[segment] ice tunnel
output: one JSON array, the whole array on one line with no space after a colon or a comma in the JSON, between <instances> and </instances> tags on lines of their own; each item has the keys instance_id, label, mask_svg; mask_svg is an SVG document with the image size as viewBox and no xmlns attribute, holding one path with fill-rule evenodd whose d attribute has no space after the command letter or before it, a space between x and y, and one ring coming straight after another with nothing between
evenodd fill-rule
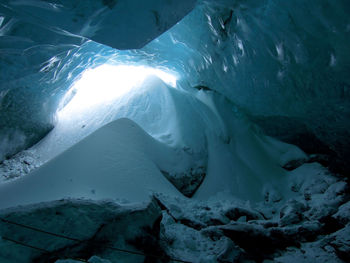
<instances>
[{"instance_id":1,"label":"ice tunnel","mask_svg":"<svg viewBox=\"0 0 350 263\"><path fill-rule=\"evenodd\" d=\"M125 262L348 262L350 258L350 197L348 184L350 167L350 3L346 0L113 0L0 0L0 262L110 263Z\"/></svg>"}]
</instances>

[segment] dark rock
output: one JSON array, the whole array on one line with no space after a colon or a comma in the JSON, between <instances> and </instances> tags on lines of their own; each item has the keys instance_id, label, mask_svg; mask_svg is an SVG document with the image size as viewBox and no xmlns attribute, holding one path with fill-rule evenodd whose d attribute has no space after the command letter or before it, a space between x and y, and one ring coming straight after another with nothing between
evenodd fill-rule
<instances>
[{"instance_id":1,"label":"dark rock","mask_svg":"<svg viewBox=\"0 0 350 263\"><path fill-rule=\"evenodd\" d=\"M227 263L238 262L238 261L243 253L241 249L233 242L231 240L227 239L227 241L223 250L218 256L217 259L218 262L223 263Z\"/></svg>"},{"instance_id":2,"label":"dark rock","mask_svg":"<svg viewBox=\"0 0 350 263\"><path fill-rule=\"evenodd\" d=\"M331 124L332 119L327 122L327 127L320 127L317 122L309 121L313 118L309 119L281 116L251 116L251 120L260 126L265 134L279 139L283 141L297 146L308 154L312 154L323 155L317 161L324 166L329 168L332 172L341 174L346 177L349 177L350 167L350 162L348 162L350 154L350 142L349 129L344 126L340 126L335 123ZM342 116L346 122L347 121L346 117ZM334 136L335 133L338 136Z\"/></svg>"},{"instance_id":3,"label":"dark rock","mask_svg":"<svg viewBox=\"0 0 350 263\"><path fill-rule=\"evenodd\" d=\"M263 219L263 217L260 213L240 207L233 207L231 208L230 208L224 212L224 215L231 220L236 221L241 217L246 215L247 221L253 220L256 220Z\"/></svg>"},{"instance_id":4,"label":"dark rock","mask_svg":"<svg viewBox=\"0 0 350 263\"><path fill-rule=\"evenodd\" d=\"M330 244L336 251L336 252L339 257L340 258L346 262L350 262L350 225L347 225L346 227L333 234L332 236L335 239L331 241Z\"/></svg>"},{"instance_id":5,"label":"dark rock","mask_svg":"<svg viewBox=\"0 0 350 263\"><path fill-rule=\"evenodd\" d=\"M203 85L198 85L193 87L198 90L210 91L213 90L208 87Z\"/></svg>"},{"instance_id":6,"label":"dark rock","mask_svg":"<svg viewBox=\"0 0 350 263\"><path fill-rule=\"evenodd\" d=\"M308 159L304 159L304 158L302 159L292 160L287 163L283 166L283 168L289 171L293 170L299 167L308 161Z\"/></svg>"},{"instance_id":7,"label":"dark rock","mask_svg":"<svg viewBox=\"0 0 350 263\"><path fill-rule=\"evenodd\" d=\"M307 209L307 207L302 203L295 200L293 200L289 202L281 209L280 214L280 226L284 226L293 224L301 222L303 219L303 214Z\"/></svg>"},{"instance_id":8,"label":"dark rock","mask_svg":"<svg viewBox=\"0 0 350 263\"><path fill-rule=\"evenodd\" d=\"M337 220L333 217L331 216L327 216L320 219L320 223L324 224L323 225L322 230L322 234L327 234L325 235L335 232L344 227L344 225L342 224Z\"/></svg>"},{"instance_id":9,"label":"dark rock","mask_svg":"<svg viewBox=\"0 0 350 263\"><path fill-rule=\"evenodd\" d=\"M277 249L286 247L290 245L295 245L295 241L291 240L292 241L287 243L276 233L274 233L274 237L271 236L269 232L264 228L260 226L246 224L240 223L236 223L228 225L218 228L223 232L225 236L229 237L237 245L245 250L247 254L251 256L255 261L261 261L266 258L271 254Z\"/></svg>"},{"instance_id":10,"label":"dark rock","mask_svg":"<svg viewBox=\"0 0 350 263\"><path fill-rule=\"evenodd\" d=\"M350 201L339 207L337 213L332 216L336 221L344 225L348 224L350 221Z\"/></svg>"},{"instance_id":11,"label":"dark rock","mask_svg":"<svg viewBox=\"0 0 350 263\"><path fill-rule=\"evenodd\" d=\"M271 258L276 251L282 250L290 246L299 247L300 242L305 242L312 241L321 233L322 225L317 222L308 222L301 225L286 227L277 227L265 228L256 224L232 223L228 225L218 227L219 230L226 236L230 238L233 242L246 251L246 252L253 260L260 261ZM209 232L215 232L212 228Z\"/></svg>"},{"instance_id":12,"label":"dark rock","mask_svg":"<svg viewBox=\"0 0 350 263\"><path fill-rule=\"evenodd\" d=\"M164 176L183 194L187 197L192 197L203 181L206 175L204 166L197 169L190 169L190 171L182 173L172 174L165 171L161 171Z\"/></svg>"}]
</instances>

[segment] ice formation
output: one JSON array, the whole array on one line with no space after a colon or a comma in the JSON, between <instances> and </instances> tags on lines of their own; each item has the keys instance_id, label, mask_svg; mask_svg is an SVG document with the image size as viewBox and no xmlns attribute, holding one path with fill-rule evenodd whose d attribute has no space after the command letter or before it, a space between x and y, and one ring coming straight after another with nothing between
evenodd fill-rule
<instances>
[{"instance_id":1,"label":"ice formation","mask_svg":"<svg viewBox=\"0 0 350 263\"><path fill-rule=\"evenodd\" d=\"M0 6L0 262L54 262L61 263L84 262L316 262L346 262L350 260L349 186L350 107L349 102L350 38L349 3L344 0L285 1L271 0L183 0L179 1L97 0L3 0Z\"/></svg>"}]
</instances>

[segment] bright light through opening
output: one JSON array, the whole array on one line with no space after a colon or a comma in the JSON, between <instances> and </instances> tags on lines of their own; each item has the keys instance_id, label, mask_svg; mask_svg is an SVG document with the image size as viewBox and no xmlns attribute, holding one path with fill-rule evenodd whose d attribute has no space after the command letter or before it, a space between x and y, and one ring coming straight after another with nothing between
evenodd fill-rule
<instances>
[{"instance_id":1,"label":"bright light through opening","mask_svg":"<svg viewBox=\"0 0 350 263\"><path fill-rule=\"evenodd\" d=\"M147 76L153 75L157 76L170 86L175 87L177 78L174 75L161 70L149 67L141 66L111 65L106 64L96 68L87 70L83 72L81 78L77 81L74 84L67 95L68 97L75 93L74 97L69 102L58 114L63 115L68 112L74 112L81 111L92 106L95 106L102 103L109 103L121 96L132 91L134 89L140 86Z\"/></svg>"}]
</instances>

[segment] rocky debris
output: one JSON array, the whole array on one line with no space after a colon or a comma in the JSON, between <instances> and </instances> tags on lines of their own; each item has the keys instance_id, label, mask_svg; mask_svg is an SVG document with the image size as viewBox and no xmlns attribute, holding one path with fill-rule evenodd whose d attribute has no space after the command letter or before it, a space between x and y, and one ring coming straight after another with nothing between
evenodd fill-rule
<instances>
[{"instance_id":1,"label":"rocky debris","mask_svg":"<svg viewBox=\"0 0 350 263\"><path fill-rule=\"evenodd\" d=\"M303 194L306 200L306 196L310 197L312 195L321 194L325 192L329 186L337 182L337 178L330 174L328 170L318 163L307 163L290 172L290 182L289 184L292 191Z\"/></svg>"},{"instance_id":2,"label":"rocky debris","mask_svg":"<svg viewBox=\"0 0 350 263\"><path fill-rule=\"evenodd\" d=\"M290 227L264 227L254 223L254 224L235 222L233 222L227 225L215 227L210 227L202 231L202 233L212 238L220 236L221 234L228 237L246 253L245 257L256 261L260 261L271 258L276 251L284 249L291 246L299 246L299 243L314 239L320 232L322 227L320 223L316 222L309 222L302 225L298 225Z\"/></svg>"},{"instance_id":3,"label":"rocky debris","mask_svg":"<svg viewBox=\"0 0 350 263\"><path fill-rule=\"evenodd\" d=\"M23 207L2 211L1 217L7 221L1 221L0 236L4 237L0 242L0 262L5 263L16 262L20 263L35 262L54 262L60 259L83 259L92 262L105 262L90 258L95 255L112 262L116 257L122 262L158 262L152 255L166 259L167 257L159 248L159 224L162 216L161 211L155 201L141 205L118 205L110 201L99 202L79 200L63 200L55 202L42 204L29 207ZM27 248L10 242L4 238L16 240L28 245L44 249L46 252ZM43 230L45 232L40 232L9 223L8 221ZM58 236L47 234L45 231L62 235ZM126 253L121 250L135 251L135 253Z\"/></svg>"},{"instance_id":4,"label":"rocky debris","mask_svg":"<svg viewBox=\"0 0 350 263\"><path fill-rule=\"evenodd\" d=\"M334 248L329 245L329 244L322 239L314 242L301 243L299 247L289 247L283 252L276 256L273 260L273 262L284 263L296 263L294 262L303 263L310 263L314 262L323 263L330 263L328 262L337 263L343 263L344 261L339 258L335 252Z\"/></svg>"},{"instance_id":5,"label":"rocky debris","mask_svg":"<svg viewBox=\"0 0 350 263\"><path fill-rule=\"evenodd\" d=\"M245 221L264 219L262 215L259 213L253 210L251 210L241 207L230 207L226 210L224 210L224 215L231 220L236 221L237 221L243 218L244 216L246 220Z\"/></svg>"},{"instance_id":6,"label":"rocky debris","mask_svg":"<svg viewBox=\"0 0 350 263\"><path fill-rule=\"evenodd\" d=\"M283 168L289 171L293 170L299 167L305 163L308 162L308 159L302 158L303 159L298 159L289 161L289 162L284 165L283 164Z\"/></svg>"},{"instance_id":7,"label":"rocky debris","mask_svg":"<svg viewBox=\"0 0 350 263\"><path fill-rule=\"evenodd\" d=\"M295 176L290 178L290 185L299 186L294 188L295 195L288 200L280 200L276 202L270 200L252 205L241 201L201 202L188 199L177 200L161 196L159 198L164 216L161 225L163 240L169 240L169 242L161 243L168 255L175 255L185 260L193 262L309 262L319 261L324 262L346 262L349 245L347 230L349 219L348 187L345 181L340 180L318 164L306 163L298 168L302 173L302 177ZM220 247L224 254L213 254ZM187 247L192 247L184 253ZM304 197L309 194L309 198Z\"/></svg>"},{"instance_id":8,"label":"rocky debris","mask_svg":"<svg viewBox=\"0 0 350 263\"><path fill-rule=\"evenodd\" d=\"M274 262L285 263L299 262L306 263L314 262L316 261L321 263L332 262L338 263L343 262L349 262L350 248L350 227L348 226L330 235L322 236L313 242L309 242L301 243L299 247L290 247L285 250L279 257L274 258Z\"/></svg>"},{"instance_id":9,"label":"rocky debris","mask_svg":"<svg viewBox=\"0 0 350 263\"><path fill-rule=\"evenodd\" d=\"M92 257L88 260L86 261L89 263L112 263L111 261L104 259L101 258L97 256L94 256ZM54 262L56 263L81 263L82 261L75 260L71 259L67 259L63 260L58 260Z\"/></svg>"},{"instance_id":10,"label":"rocky debris","mask_svg":"<svg viewBox=\"0 0 350 263\"><path fill-rule=\"evenodd\" d=\"M75 237L78 241L49 237L51 241L41 233L32 233L27 229L19 231L17 227L1 223L0 236L6 236L15 233L15 238L34 246L45 247L49 252L45 253L19 247L4 240L0 240L0 262L29 262L18 259L26 258L39 262L75 263L74 259L81 258L93 263L128 262L168 262L172 257L187 262L201 262L205 263L218 262L279 262L283 263L300 262L349 262L350 246L350 225L349 216L350 212L349 191L347 183L332 175L319 164L306 163L290 172L289 182L293 195L287 200L282 199L277 201L271 199L256 203L236 199L228 200L216 199L203 201L181 197L174 197L155 193L151 203L142 206L118 205L113 202L98 202L66 200L32 207L17 208L12 211L2 212L2 217L49 231ZM149 256L131 255L107 249L106 247L117 247L150 255L159 255L159 259ZM70 257L72 261L63 260ZM274 189L270 190L272 197Z\"/></svg>"},{"instance_id":11,"label":"rocky debris","mask_svg":"<svg viewBox=\"0 0 350 263\"><path fill-rule=\"evenodd\" d=\"M316 162L321 164L324 166L325 166L324 164L330 163L329 162L329 156L325 154L310 154L309 157L308 163L312 163Z\"/></svg>"},{"instance_id":12,"label":"rocky debris","mask_svg":"<svg viewBox=\"0 0 350 263\"><path fill-rule=\"evenodd\" d=\"M290 200L281 208L280 213L280 218L279 225L281 226L285 226L294 224L299 223L304 219L303 213L307 210L307 208L305 204L297 201L295 200Z\"/></svg>"},{"instance_id":13,"label":"rocky debris","mask_svg":"<svg viewBox=\"0 0 350 263\"><path fill-rule=\"evenodd\" d=\"M201 184L204 179L206 174L205 169L204 167L200 167L195 169L191 168L188 172L180 173L169 173L165 171L161 171L164 176L184 195L187 197L192 197Z\"/></svg>"},{"instance_id":14,"label":"rocky debris","mask_svg":"<svg viewBox=\"0 0 350 263\"><path fill-rule=\"evenodd\" d=\"M33 170L41 165L41 164L38 157L33 153L30 151L26 150L20 152L11 158L12 159L5 160L1 163L0 164L0 181L3 181L13 179L27 174Z\"/></svg>"},{"instance_id":15,"label":"rocky debris","mask_svg":"<svg viewBox=\"0 0 350 263\"><path fill-rule=\"evenodd\" d=\"M202 234L202 230L198 230L175 221L168 213L163 211L163 218L161 222L160 237L160 243L164 251L172 258L177 258L189 262L233 262L228 260L239 258L242 252L240 248L233 243L230 239L222 235L214 240L207 236Z\"/></svg>"},{"instance_id":16,"label":"rocky debris","mask_svg":"<svg viewBox=\"0 0 350 263\"><path fill-rule=\"evenodd\" d=\"M227 244L223 245L222 251L217 255L217 261L221 263L225 263L236 262L242 257L243 252L233 241L229 239L225 239L226 243Z\"/></svg>"},{"instance_id":17,"label":"rocky debris","mask_svg":"<svg viewBox=\"0 0 350 263\"><path fill-rule=\"evenodd\" d=\"M346 183L342 181L338 181L328 187L324 193L311 195L310 199L308 203L310 208L307 212L306 210L305 216L311 219L316 219L321 220L332 215L337 212L338 208L343 204L349 200L349 196Z\"/></svg>"},{"instance_id":18,"label":"rocky debris","mask_svg":"<svg viewBox=\"0 0 350 263\"><path fill-rule=\"evenodd\" d=\"M337 212L332 217L340 223L344 225L349 224L350 222L350 201L340 206Z\"/></svg>"},{"instance_id":19,"label":"rocky debris","mask_svg":"<svg viewBox=\"0 0 350 263\"><path fill-rule=\"evenodd\" d=\"M229 213L230 209L234 210L235 209L243 211L238 217L249 214L254 215L259 214L254 211L244 210L241 204L239 208L232 205L226 204L223 206L217 206L209 205L205 202L201 202L189 199L173 198L159 194L154 197L160 203L160 207L168 213L172 217L174 221L195 229L200 230L204 228L209 226L222 225L229 223L231 219L226 216L226 213Z\"/></svg>"},{"instance_id":20,"label":"rocky debris","mask_svg":"<svg viewBox=\"0 0 350 263\"><path fill-rule=\"evenodd\" d=\"M307 157L309 158L302 158L290 161L284 165L283 164L283 168L289 171L291 171L297 168L306 163L314 163L316 162L322 164L322 165L330 163L329 162L329 156L324 154L311 154Z\"/></svg>"},{"instance_id":21,"label":"rocky debris","mask_svg":"<svg viewBox=\"0 0 350 263\"><path fill-rule=\"evenodd\" d=\"M332 239L332 241L330 241L330 245L334 248L336 253L339 257L340 258L346 262L350 262L350 225L348 224L347 226L342 229L331 235L330 239Z\"/></svg>"}]
</instances>

